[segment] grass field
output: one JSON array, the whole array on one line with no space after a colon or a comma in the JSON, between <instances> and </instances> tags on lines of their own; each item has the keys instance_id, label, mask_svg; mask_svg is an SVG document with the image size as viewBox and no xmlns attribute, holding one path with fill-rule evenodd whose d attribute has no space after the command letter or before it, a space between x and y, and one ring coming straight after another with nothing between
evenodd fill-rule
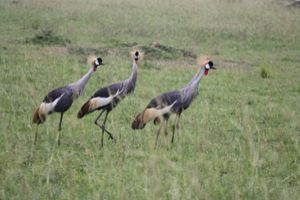
<instances>
[{"instance_id":1,"label":"grass field","mask_svg":"<svg viewBox=\"0 0 300 200\"><path fill-rule=\"evenodd\" d=\"M0 199L289 199L299 199L300 193L300 12L298 8L287 7L275 0L184 0L149 1L127 0L91 0L87 1L75 0L0 0ZM174 145L165 145L161 134L158 147L154 148L156 126L151 123L140 131L133 131L130 126L134 116L144 108L150 99L163 92L183 87L196 72L196 55L209 54L218 67L200 82L200 94L189 109L183 113L179 135ZM82 120L75 118L79 108L96 89L128 77L131 70L129 52L136 46L144 50L145 59L139 66L136 92L124 100L111 114L107 126L118 140L115 145L105 137L104 148L100 148L100 130L93 123L97 113L90 114ZM106 65L97 70L90 80L83 96L79 98L64 116L61 147L57 147L56 138L59 114L50 115L41 127L37 145L33 145L35 126L31 123L33 112L47 93L54 88L65 85L79 79L88 69L85 58L90 54L95 54L102 57ZM154 48L153 43L160 43L163 49Z\"/></svg>"}]
</instances>

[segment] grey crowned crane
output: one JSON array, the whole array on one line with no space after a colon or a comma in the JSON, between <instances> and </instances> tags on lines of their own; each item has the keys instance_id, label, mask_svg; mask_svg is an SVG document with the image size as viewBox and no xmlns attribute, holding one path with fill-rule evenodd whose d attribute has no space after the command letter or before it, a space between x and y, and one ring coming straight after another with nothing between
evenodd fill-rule
<instances>
[{"instance_id":1,"label":"grey crowned crane","mask_svg":"<svg viewBox=\"0 0 300 200\"><path fill-rule=\"evenodd\" d=\"M155 146L156 146L161 129L164 129L165 138L167 135L167 123L171 113L175 113L176 115L175 121L173 126L172 143L174 143L174 137L175 133L179 128L179 120L182 112L187 109L198 94L198 87L200 81L204 75L208 75L208 71L211 69L217 69L213 66L213 62L208 59L210 58L203 58L200 64L202 66L197 73L187 85L182 89L164 93L153 99L149 103L142 113L138 114L132 123L132 129L143 129L150 120L154 119L154 124L160 123L160 126L157 132Z\"/></svg>"},{"instance_id":2,"label":"grey crowned crane","mask_svg":"<svg viewBox=\"0 0 300 200\"><path fill-rule=\"evenodd\" d=\"M123 81L116 83L110 85L102 88L95 92L90 98L81 108L78 113L77 118L81 118L90 113L96 111L100 112L96 119L95 119L94 123L101 128L102 132L101 141L101 147L103 147L103 136L105 131L108 134L110 139L114 140L112 133L106 129L106 123L108 115L120 102L123 99L130 93L134 92L135 87L137 78L137 74L138 62L141 57L141 53L138 51L132 53L132 57L133 61L131 74L129 78ZM98 121L104 112L106 113L103 121L102 125L98 124Z\"/></svg>"},{"instance_id":3,"label":"grey crowned crane","mask_svg":"<svg viewBox=\"0 0 300 200\"><path fill-rule=\"evenodd\" d=\"M33 123L37 124L37 127L34 140L34 144L36 144L38 131L38 126L46 121L46 116L56 112L60 113L60 119L59 123L57 139L58 145L60 145L60 134L63 117L64 113L70 108L74 100L81 96L87 83L91 76L96 70L98 66L103 65L101 58L93 58L92 65L88 72L80 79L78 81L63 87L60 87L49 92L40 105L34 113L33 118Z\"/></svg>"}]
</instances>

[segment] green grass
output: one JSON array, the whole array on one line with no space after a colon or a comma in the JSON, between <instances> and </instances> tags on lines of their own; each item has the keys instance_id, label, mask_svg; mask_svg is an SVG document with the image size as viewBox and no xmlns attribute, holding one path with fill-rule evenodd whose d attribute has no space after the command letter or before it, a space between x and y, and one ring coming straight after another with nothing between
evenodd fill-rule
<instances>
[{"instance_id":1,"label":"green grass","mask_svg":"<svg viewBox=\"0 0 300 200\"><path fill-rule=\"evenodd\" d=\"M300 100L300 38L299 9L286 7L276 1L191 0L183 1L118 1L80 1L0 0L0 188L0 199L298 199L300 195ZM158 148L154 148L156 127L150 122L142 131L133 131L130 126L134 116L144 108L150 99L163 92L183 87L197 71L191 66L196 64L196 58L185 56L184 51L194 54L210 54L217 68L201 81L199 96L182 116L180 132L174 145L165 145L162 134L160 138ZM125 79L129 76L131 68L129 52L135 45L149 51L140 65L136 91L125 99L110 115L107 126L118 140L115 145L105 137L104 149L100 148L100 130L92 123L97 114L93 113L81 120L76 119L76 114L80 107L95 90L110 83ZM62 133L62 145L58 148L56 142L59 114L48 116L46 123L40 126L37 146L32 145L35 128L31 123L32 114L43 98L50 90L77 80L87 71L86 56L93 53L102 57L106 65L97 70L88 83L84 96L77 100L65 115ZM45 39L62 39L68 43L40 43L28 42L28 38L39 36L45 29L54 34ZM163 50L151 47L155 41L164 46ZM262 68L267 69L268 79L261 76Z\"/></svg>"}]
</instances>

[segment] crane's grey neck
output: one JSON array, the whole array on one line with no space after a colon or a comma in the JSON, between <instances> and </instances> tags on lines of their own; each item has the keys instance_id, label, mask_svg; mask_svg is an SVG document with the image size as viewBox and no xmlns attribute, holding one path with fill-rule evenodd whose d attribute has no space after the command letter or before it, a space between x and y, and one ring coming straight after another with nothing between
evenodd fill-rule
<instances>
[{"instance_id":1,"label":"crane's grey neck","mask_svg":"<svg viewBox=\"0 0 300 200\"><path fill-rule=\"evenodd\" d=\"M132 66L132 71L130 77L123 82L124 84L124 91L121 93L125 95L133 92L135 88L137 77L137 64L135 60L134 59Z\"/></svg>"},{"instance_id":2,"label":"crane's grey neck","mask_svg":"<svg viewBox=\"0 0 300 200\"><path fill-rule=\"evenodd\" d=\"M91 76L93 72L93 67L91 67L87 73L81 78L76 82L69 85L73 91L73 99L77 99L78 97L82 95L86 85Z\"/></svg>"},{"instance_id":3,"label":"crane's grey neck","mask_svg":"<svg viewBox=\"0 0 300 200\"><path fill-rule=\"evenodd\" d=\"M188 85L193 85L196 84L197 86L204 75L205 71L205 67L201 67L198 71L197 73L192 79L189 83Z\"/></svg>"},{"instance_id":4,"label":"crane's grey neck","mask_svg":"<svg viewBox=\"0 0 300 200\"><path fill-rule=\"evenodd\" d=\"M203 76L204 76L205 68L206 67L201 67L197 73L187 85L181 90L183 98L183 101L192 101L194 97L196 97L198 94L198 89L199 83Z\"/></svg>"},{"instance_id":5,"label":"crane's grey neck","mask_svg":"<svg viewBox=\"0 0 300 200\"><path fill-rule=\"evenodd\" d=\"M137 77L137 65L136 61L133 61L132 67L132 71L130 76L129 79L130 80L135 82Z\"/></svg>"}]
</instances>

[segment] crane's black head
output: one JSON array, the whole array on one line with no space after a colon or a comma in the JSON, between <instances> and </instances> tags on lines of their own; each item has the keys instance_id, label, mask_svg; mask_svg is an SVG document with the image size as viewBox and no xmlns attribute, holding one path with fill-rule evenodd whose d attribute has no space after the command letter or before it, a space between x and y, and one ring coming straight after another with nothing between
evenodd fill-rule
<instances>
[{"instance_id":1,"label":"crane's black head","mask_svg":"<svg viewBox=\"0 0 300 200\"><path fill-rule=\"evenodd\" d=\"M96 58L93 64L94 69L92 70L96 71L97 67L101 65L104 65L102 60L99 56L97 59Z\"/></svg>"},{"instance_id":2,"label":"crane's black head","mask_svg":"<svg viewBox=\"0 0 300 200\"><path fill-rule=\"evenodd\" d=\"M217 70L216 69L214 66L214 63L213 62L209 60L205 66L205 75L208 75L208 71L211 69Z\"/></svg>"},{"instance_id":3,"label":"crane's black head","mask_svg":"<svg viewBox=\"0 0 300 200\"><path fill-rule=\"evenodd\" d=\"M137 50L134 54L134 60L137 61L139 60L139 52Z\"/></svg>"},{"instance_id":4,"label":"crane's black head","mask_svg":"<svg viewBox=\"0 0 300 200\"><path fill-rule=\"evenodd\" d=\"M139 113L136 117L132 123L132 129L136 130L137 129L143 129L146 125L146 124L143 119L143 114L141 113Z\"/></svg>"}]
</instances>

